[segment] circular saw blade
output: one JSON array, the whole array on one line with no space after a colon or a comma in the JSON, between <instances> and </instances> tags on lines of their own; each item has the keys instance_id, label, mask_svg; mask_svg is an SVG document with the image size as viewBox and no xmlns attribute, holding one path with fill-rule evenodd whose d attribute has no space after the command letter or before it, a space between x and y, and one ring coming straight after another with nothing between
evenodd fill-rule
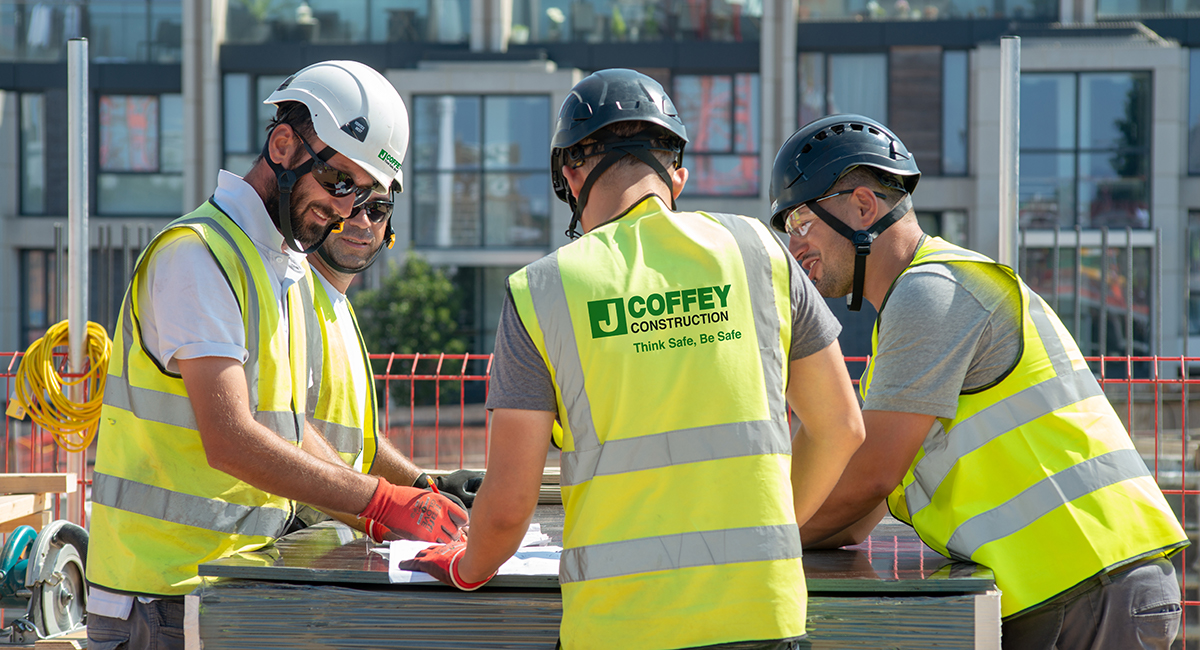
<instances>
[{"instance_id":1,"label":"circular saw blade","mask_svg":"<svg viewBox=\"0 0 1200 650\"><path fill-rule=\"evenodd\" d=\"M33 586L39 593L36 599L42 632L46 637L65 633L81 627L84 623L86 600L83 563L77 550L73 545L68 544L53 550L53 571L48 579Z\"/></svg>"}]
</instances>

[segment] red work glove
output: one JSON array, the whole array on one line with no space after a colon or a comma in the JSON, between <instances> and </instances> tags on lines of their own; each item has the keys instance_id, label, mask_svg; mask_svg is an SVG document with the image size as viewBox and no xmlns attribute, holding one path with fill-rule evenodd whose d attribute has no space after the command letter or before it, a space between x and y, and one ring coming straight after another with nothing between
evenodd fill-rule
<instances>
[{"instance_id":1,"label":"red work glove","mask_svg":"<svg viewBox=\"0 0 1200 650\"><path fill-rule=\"evenodd\" d=\"M410 539L433 542L450 542L458 533L461 526L467 522L468 516L464 510L439 494L407 486L395 486L380 478L376 491L364 511L357 516L367 520L368 533L378 542L382 536L375 534L381 526Z\"/></svg>"},{"instance_id":2,"label":"red work glove","mask_svg":"<svg viewBox=\"0 0 1200 650\"><path fill-rule=\"evenodd\" d=\"M474 591L495 577L495 571L483 580L475 583L466 583L458 573L458 564L466 550L467 542L463 539L448 544L432 547L419 551L413 559L400 562L400 568L407 570L425 572L442 582L464 591Z\"/></svg>"}]
</instances>

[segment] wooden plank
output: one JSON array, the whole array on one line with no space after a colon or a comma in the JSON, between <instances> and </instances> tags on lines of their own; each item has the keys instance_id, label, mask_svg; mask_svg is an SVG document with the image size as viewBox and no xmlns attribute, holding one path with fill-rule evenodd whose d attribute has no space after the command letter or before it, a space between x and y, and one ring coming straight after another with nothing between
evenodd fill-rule
<instances>
[{"instance_id":1,"label":"wooden plank","mask_svg":"<svg viewBox=\"0 0 1200 650\"><path fill-rule=\"evenodd\" d=\"M70 493L76 492L78 486L76 473L28 473L26 474L0 474L0 494Z\"/></svg>"},{"instance_id":2,"label":"wooden plank","mask_svg":"<svg viewBox=\"0 0 1200 650\"><path fill-rule=\"evenodd\" d=\"M10 521L43 511L48 508L48 499L46 494L33 494L29 495L0 495L0 522Z\"/></svg>"},{"instance_id":3,"label":"wooden plank","mask_svg":"<svg viewBox=\"0 0 1200 650\"><path fill-rule=\"evenodd\" d=\"M0 534L6 534L11 532L20 526L25 525L31 526L39 532L53 520L53 512L50 508L45 510L8 521L0 522Z\"/></svg>"},{"instance_id":4,"label":"wooden plank","mask_svg":"<svg viewBox=\"0 0 1200 650\"><path fill-rule=\"evenodd\" d=\"M34 645L34 650L76 650L86 647L86 628L82 628L50 639L37 640Z\"/></svg>"}]
</instances>

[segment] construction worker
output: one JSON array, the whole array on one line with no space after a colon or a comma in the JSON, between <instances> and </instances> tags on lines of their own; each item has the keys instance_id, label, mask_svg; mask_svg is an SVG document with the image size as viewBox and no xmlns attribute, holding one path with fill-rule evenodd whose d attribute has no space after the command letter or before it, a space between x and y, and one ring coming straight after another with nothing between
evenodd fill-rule
<instances>
[{"instance_id":1,"label":"construction worker","mask_svg":"<svg viewBox=\"0 0 1200 650\"><path fill-rule=\"evenodd\" d=\"M861 541L888 508L895 517L913 526L925 543L945 556L990 566L1000 587L1004 648L1168 648L1174 639L1181 613L1179 588L1168 555L1187 545L1186 536L1067 330L1046 303L1006 266L921 232L909 198L921 176L915 160L900 140L881 123L858 115L833 115L803 126L779 150L771 175L772 227L790 236L789 248L824 297L851 296L851 310L865 299L877 308L872 357L860 384L867 436L831 495L801 531L806 547L831 547Z\"/></svg>"},{"instance_id":2,"label":"construction worker","mask_svg":"<svg viewBox=\"0 0 1200 650\"><path fill-rule=\"evenodd\" d=\"M341 461L361 471L380 476L394 484L407 485L440 492L463 507L470 507L483 473L462 469L445 476L431 478L396 449L385 436L378 436L376 396L368 353L354 312L345 294L356 275L368 269L375 261L385 245L390 249L396 238L390 221L394 205L391 194L375 196L354 210L340 232L331 233L317 251L309 254L313 309L306 310L309 347L307 355L312 380L306 401L309 422L335 450ZM301 514L302 519L313 511L306 509ZM298 520L296 525L313 523Z\"/></svg>"},{"instance_id":3,"label":"construction worker","mask_svg":"<svg viewBox=\"0 0 1200 650\"><path fill-rule=\"evenodd\" d=\"M840 327L775 237L755 218L675 210L675 201L689 176L681 161L687 134L672 102L657 82L630 69L599 70L576 85L560 110L550 158L555 193L574 209L569 234L581 225L585 236L508 277L509 294L499 323L488 404L493 411L488 475L474 506L470 540L430 548L405 564L462 589L479 588L518 547L535 508L550 439L562 449L562 494L566 515L560 573L563 603L561 641L563 648L792 648L805 633L806 595L798 527L822 501L863 436L857 406L836 338ZM804 422L793 440L789 437L786 402Z\"/></svg>"},{"instance_id":4,"label":"construction worker","mask_svg":"<svg viewBox=\"0 0 1200 650\"><path fill-rule=\"evenodd\" d=\"M466 513L443 496L406 485L400 486L321 459L334 452L306 421L307 363L300 285L308 281L305 257L348 217L355 205L398 184L409 131L398 93L381 74L356 62L332 61L312 65L291 76L265 102L278 107L261 154L244 180L222 170L214 196L193 212L172 223L149 244L139 260L123 304L104 397L92 494L91 533L87 566L89 647L183 648L183 596L200 584L196 567L201 563L263 547L285 531L299 501L339 513L352 513L401 536L449 542L466 520Z\"/></svg>"}]
</instances>

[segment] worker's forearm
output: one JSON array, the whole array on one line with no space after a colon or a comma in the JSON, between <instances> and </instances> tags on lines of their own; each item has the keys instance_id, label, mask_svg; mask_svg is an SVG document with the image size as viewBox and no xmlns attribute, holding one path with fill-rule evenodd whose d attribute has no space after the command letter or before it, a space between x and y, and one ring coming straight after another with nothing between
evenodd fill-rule
<instances>
[{"instance_id":1,"label":"worker's forearm","mask_svg":"<svg viewBox=\"0 0 1200 650\"><path fill-rule=\"evenodd\" d=\"M801 527L801 539L805 549L829 549L858 544L864 541L887 512L887 502L881 502L877 507L861 519L844 529L822 539L818 537L812 528Z\"/></svg>"},{"instance_id":2,"label":"worker's forearm","mask_svg":"<svg viewBox=\"0 0 1200 650\"><path fill-rule=\"evenodd\" d=\"M802 527L826 500L842 475L845 467L863 439L862 428L851 420L842 428L812 431L802 424L793 441L792 468L792 479L797 521Z\"/></svg>"},{"instance_id":3,"label":"worker's forearm","mask_svg":"<svg viewBox=\"0 0 1200 650\"><path fill-rule=\"evenodd\" d=\"M406 457L381 434L376 438L377 442L375 458L370 468L363 468L371 474L380 476L396 485L414 485L422 470Z\"/></svg>"},{"instance_id":4,"label":"worker's forearm","mask_svg":"<svg viewBox=\"0 0 1200 650\"><path fill-rule=\"evenodd\" d=\"M830 538L840 534L872 515L880 507L886 496L877 490L875 482L868 477L853 471L846 471L825 500L806 522L801 523L801 538L806 548L827 547ZM880 518L885 511L879 510Z\"/></svg>"},{"instance_id":5,"label":"worker's forearm","mask_svg":"<svg viewBox=\"0 0 1200 650\"><path fill-rule=\"evenodd\" d=\"M535 497L500 510L499 499L490 497L486 481L474 503L470 527L468 547L458 567L461 578L468 582L477 582L491 575L518 550L521 541L528 530L537 502Z\"/></svg>"},{"instance_id":6,"label":"worker's forearm","mask_svg":"<svg viewBox=\"0 0 1200 650\"><path fill-rule=\"evenodd\" d=\"M378 479L317 457L281 439L274 432L251 420L244 430L231 435L207 436L202 428L201 434L210 465L266 492L311 505L321 509L355 514L363 511L378 485Z\"/></svg>"}]
</instances>

